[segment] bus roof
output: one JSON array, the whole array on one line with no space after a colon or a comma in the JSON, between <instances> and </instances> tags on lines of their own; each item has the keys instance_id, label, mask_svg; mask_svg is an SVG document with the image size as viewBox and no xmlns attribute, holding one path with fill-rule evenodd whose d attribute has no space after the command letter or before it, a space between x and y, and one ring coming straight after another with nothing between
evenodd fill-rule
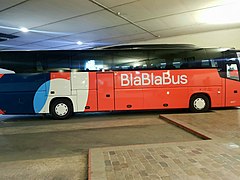
<instances>
[{"instance_id":1,"label":"bus roof","mask_svg":"<svg viewBox=\"0 0 240 180\"><path fill-rule=\"evenodd\" d=\"M83 52L90 51L112 51L131 50L162 50L172 50L176 49L181 50L185 50L183 49L190 50L209 49L222 49L222 48L217 48L209 47L211 48L205 47L199 47L195 45L191 44L135 44L131 45L120 45L104 47L95 48L91 49L73 50L0 50L0 54L3 53L7 52L12 53L27 53L25 52L34 53L38 53L44 52L42 53L48 52L52 53L61 52L69 52L69 53L73 52L73 53L81 51ZM222 51L229 51L240 52L240 50L236 50L232 48L223 48L224 49L226 49Z\"/></svg>"},{"instance_id":2,"label":"bus roof","mask_svg":"<svg viewBox=\"0 0 240 180\"><path fill-rule=\"evenodd\" d=\"M128 50L135 49L193 49L200 48L192 44L134 44L132 45L119 45L107 47L101 48L103 49L116 50L120 50L124 49Z\"/></svg>"},{"instance_id":3,"label":"bus roof","mask_svg":"<svg viewBox=\"0 0 240 180\"><path fill-rule=\"evenodd\" d=\"M3 52L59 52L57 51L65 52L63 51L68 52L85 51L92 51L117 50L139 50L164 49L198 49L200 48L196 46L191 44L138 44L134 45L120 45L104 47L95 48L91 49L75 50L4 50L0 51L0 53Z\"/></svg>"}]
</instances>

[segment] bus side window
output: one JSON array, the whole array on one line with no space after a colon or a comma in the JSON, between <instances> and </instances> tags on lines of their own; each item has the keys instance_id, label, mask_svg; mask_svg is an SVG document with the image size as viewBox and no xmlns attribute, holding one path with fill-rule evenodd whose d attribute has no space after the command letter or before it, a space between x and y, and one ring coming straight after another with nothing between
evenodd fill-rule
<instances>
[{"instance_id":1,"label":"bus side window","mask_svg":"<svg viewBox=\"0 0 240 180\"><path fill-rule=\"evenodd\" d=\"M165 69L175 69L176 67L172 64L167 64L165 67Z\"/></svg>"},{"instance_id":2,"label":"bus side window","mask_svg":"<svg viewBox=\"0 0 240 180\"><path fill-rule=\"evenodd\" d=\"M187 62L183 62L180 66L180 69L185 69L189 68L189 66Z\"/></svg>"},{"instance_id":3,"label":"bus side window","mask_svg":"<svg viewBox=\"0 0 240 180\"><path fill-rule=\"evenodd\" d=\"M226 78L226 69L225 60L223 59L211 59L210 61L211 67L216 68L220 76L220 77L225 78Z\"/></svg>"},{"instance_id":4,"label":"bus side window","mask_svg":"<svg viewBox=\"0 0 240 180\"><path fill-rule=\"evenodd\" d=\"M43 72L44 71L43 66L41 61L37 61L36 64L36 71L39 72Z\"/></svg>"},{"instance_id":5,"label":"bus side window","mask_svg":"<svg viewBox=\"0 0 240 180\"><path fill-rule=\"evenodd\" d=\"M237 64L227 64L226 67L227 65L226 71L227 69L227 73L225 74L227 74L227 78L235 80L238 80L239 82L239 73L238 69Z\"/></svg>"},{"instance_id":6,"label":"bus side window","mask_svg":"<svg viewBox=\"0 0 240 180\"><path fill-rule=\"evenodd\" d=\"M211 63L210 60L201 60L201 67L206 68L207 68L211 67Z\"/></svg>"}]
</instances>

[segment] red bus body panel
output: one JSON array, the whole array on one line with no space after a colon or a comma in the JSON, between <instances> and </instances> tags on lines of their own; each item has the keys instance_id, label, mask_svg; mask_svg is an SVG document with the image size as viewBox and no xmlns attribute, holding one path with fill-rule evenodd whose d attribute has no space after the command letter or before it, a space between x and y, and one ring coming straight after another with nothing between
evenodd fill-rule
<instances>
[{"instance_id":1,"label":"red bus body panel","mask_svg":"<svg viewBox=\"0 0 240 180\"><path fill-rule=\"evenodd\" d=\"M108 73L97 73L97 83L98 101L98 110L101 111L110 111L115 109L114 106L114 84L113 73L112 73L106 72Z\"/></svg>"},{"instance_id":2,"label":"red bus body panel","mask_svg":"<svg viewBox=\"0 0 240 180\"><path fill-rule=\"evenodd\" d=\"M140 89L115 89L115 105L116 109L114 110L135 110L144 109L144 104L143 93L142 89L138 88Z\"/></svg>"},{"instance_id":3,"label":"red bus body panel","mask_svg":"<svg viewBox=\"0 0 240 180\"><path fill-rule=\"evenodd\" d=\"M203 93L209 96L211 103L211 107L240 106L240 97L236 91L240 93L240 85L238 81L231 80L220 77L217 69L187 69L183 70L152 70L130 71L99 72L89 72L89 89L87 105L92 108L88 109L84 111L101 111L124 110L164 109L183 108L189 108L189 102L192 95L198 93Z\"/></svg>"},{"instance_id":4,"label":"red bus body panel","mask_svg":"<svg viewBox=\"0 0 240 180\"><path fill-rule=\"evenodd\" d=\"M189 101L191 96L196 93L203 93L208 94L211 99L212 107L219 107L224 106L224 92L225 92L223 79L219 75L216 69L197 69L193 70L162 70L128 71L119 71L114 73L115 79L115 104L116 110L155 109L182 108L189 108Z\"/></svg>"}]
</instances>

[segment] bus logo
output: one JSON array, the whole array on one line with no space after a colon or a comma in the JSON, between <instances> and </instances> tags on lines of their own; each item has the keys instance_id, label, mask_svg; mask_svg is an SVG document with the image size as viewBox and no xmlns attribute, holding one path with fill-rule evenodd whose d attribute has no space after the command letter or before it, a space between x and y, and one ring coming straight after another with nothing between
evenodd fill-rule
<instances>
[{"instance_id":1,"label":"bus logo","mask_svg":"<svg viewBox=\"0 0 240 180\"><path fill-rule=\"evenodd\" d=\"M128 86L146 86L153 85L151 86L160 85L168 85L172 84L174 85L181 84L183 85L188 83L188 79L187 75L171 75L170 71L168 71L162 73L162 76L158 75L154 75L154 73L142 73L134 77L133 74L121 74L121 86L125 87Z\"/></svg>"}]
</instances>

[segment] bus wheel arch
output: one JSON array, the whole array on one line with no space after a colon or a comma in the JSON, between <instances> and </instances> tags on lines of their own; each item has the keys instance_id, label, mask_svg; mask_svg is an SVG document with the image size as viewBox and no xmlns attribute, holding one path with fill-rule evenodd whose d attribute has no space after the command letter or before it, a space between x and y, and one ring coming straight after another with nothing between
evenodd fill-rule
<instances>
[{"instance_id":1,"label":"bus wheel arch","mask_svg":"<svg viewBox=\"0 0 240 180\"><path fill-rule=\"evenodd\" d=\"M70 98L64 97L55 97L57 98L53 98L50 103L49 110L50 113L54 119L63 120L61 119L66 119L72 116L74 110L72 100Z\"/></svg>"},{"instance_id":2,"label":"bus wheel arch","mask_svg":"<svg viewBox=\"0 0 240 180\"><path fill-rule=\"evenodd\" d=\"M191 98L190 96L189 104L189 108L191 112L195 112L197 113L204 112L208 111L211 107L211 100L210 96L206 93L194 93L196 94L192 94Z\"/></svg>"}]
</instances>

